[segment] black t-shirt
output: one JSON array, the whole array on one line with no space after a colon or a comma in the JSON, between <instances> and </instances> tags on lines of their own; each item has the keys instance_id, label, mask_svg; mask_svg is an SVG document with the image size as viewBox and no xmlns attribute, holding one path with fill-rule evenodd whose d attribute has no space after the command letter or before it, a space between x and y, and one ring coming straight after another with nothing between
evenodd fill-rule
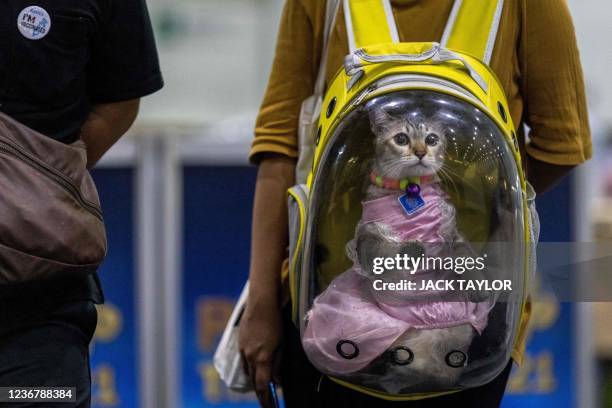
<instances>
[{"instance_id":1,"label":"black t-shirt","mask_svg":"<svg viewBox=\"0 0 612 408\"><path fill-rule=\"evenodd\" d=\"M94 105L138 98L159 90L163 85L154 38L145 0L1 0L0 5L0 110L28 126L54 139L67 143L77 140L82 126ZM78 300L89 298L99 303L103 300L98 278L94 275L80 281L74 279L44 284L46 296L56 292L61 299ZM43 287L28 288L29 292L38 293Z\"/></svg>"},{"instance_id":2,"label":"black t-shirt","mask_svg":"<svg viewBox=\"0 0 612 408\"><path fill-rule=\"evenodd\" d=\"M2 0L0 4L0 110L42 133L60 141L69 142L77 139L82 125L94 104L120 101L138 98L159 90L163 86L153 34L146 5L144 0Z\"/></svg>"}]
</instances>

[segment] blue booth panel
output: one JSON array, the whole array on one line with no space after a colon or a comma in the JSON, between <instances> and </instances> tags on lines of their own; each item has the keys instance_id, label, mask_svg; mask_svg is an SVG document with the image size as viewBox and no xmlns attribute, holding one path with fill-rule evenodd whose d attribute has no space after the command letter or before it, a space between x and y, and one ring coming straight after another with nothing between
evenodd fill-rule
<instances>
[{"instance_id":1,"label":"blue booth panel","mask_svg":"<svg viewBox=\"0 0 612 408\"><path fill-rule=\"evenodd\" d=\"M248 167L184 167L184 173L183 285L182 300L182 383L179 391L183 408L200 407L256 407L253 395L232 393L222 383L212 364L212 356L237 298L248 276L252 201L256 169Z\"/></svg>"},{"instance_id":2,"label":"blue booth panel","mask_svg":"<svg viewBox=\"0 0 612 408\"><path fill-rule=\"evenodd\" d=\"M134 170L130 168L102 168L94 171L93 175L99 191L107 229L109 246L107 258L99 272L106 300L106 304L98 306L98 324L91 348L92 404L93 408L137 408L139 401L138 395L137 358L138 354L137 321L135 306L135 256L134 205L135 201L134 186Z\"/></svg>"},{"instance_id":3,"label":"blue booth panel","mask_svg":"<svg viewBox=\"0 0 612 408\"><path fill-rule=\"evenodd\" d=\"M574 367L575 359L573 319L575 305L570 303L559 303L552 294L540 293L535 298L529 339L524 364L519 368L515 368L510 379L502 407L507 408L553 407L558 408L577 407L576 382ZM573 219L571 178L568 178L560 185L537 200L537 204L541 222L540 242L570 242L573 238Z\"/></svg>"}]
</instances>

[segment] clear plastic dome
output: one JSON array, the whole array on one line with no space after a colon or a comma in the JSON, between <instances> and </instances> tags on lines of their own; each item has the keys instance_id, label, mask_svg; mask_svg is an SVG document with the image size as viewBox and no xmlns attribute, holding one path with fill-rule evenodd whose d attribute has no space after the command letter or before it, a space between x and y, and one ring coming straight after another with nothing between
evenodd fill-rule
<instances>
[{"instance_id":1,"label":"clear plastic dome","mask_svg":"<svg viewBox=\"0 0 612 408\"><path fill-rule=\"evenodd\" d=\"M314 179L307 220L299 289L302 342L310 361L323 373L359 386L394 395L455 390L481 385L495 377L507 365L515 338L523 300L525 268L525 230L522 191L514 155L504 135L492 119L471 104L454 97L430 91L412 90L391 93L371 100L345 117L328 140Z\"/></svg>"}]
</instances>

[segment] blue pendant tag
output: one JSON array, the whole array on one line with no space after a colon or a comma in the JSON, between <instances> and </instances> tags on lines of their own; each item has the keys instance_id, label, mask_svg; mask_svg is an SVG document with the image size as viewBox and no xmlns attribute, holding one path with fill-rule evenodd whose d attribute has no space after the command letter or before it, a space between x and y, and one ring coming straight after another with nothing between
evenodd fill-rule
<instances>
[{"instance_id":1,"label":"blue pendant tag","mask_svg":"<svg viewBox=\"0 0 612 408\"><path fill-rule=\"evenodd\" d=\"M417 195L412 195L407 193L399 197L398 200L400 204L406 213L407 215L411 215L417 211L425 205L425 202L420 195L416 194Z\"/></svg>"}]
</instances>

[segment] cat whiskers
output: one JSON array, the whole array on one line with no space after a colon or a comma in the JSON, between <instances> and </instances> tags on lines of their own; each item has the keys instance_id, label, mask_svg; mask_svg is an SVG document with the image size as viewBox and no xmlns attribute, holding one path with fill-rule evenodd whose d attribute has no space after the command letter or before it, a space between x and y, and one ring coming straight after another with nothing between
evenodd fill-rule
<instances>
[{"instance_id":1,"label":"cat whiskers","mask_svg":"<svg viewBox=\"0 0 612 408\"><path fill-rule=\"evenodd\" d=\"M456 194L459 194L459 188L455 182L455 178L460 178L460 175L455 171L445 165L441 165L443 166L438 170L438 174L439 174L441 179L447 184L448 184L452 187Z\"/></svg>"},{"instance_id":2,"label":"cat whiskers","mask_svg":"<svg viewBox=\"0 0 612 408\"><path fill-rule=\"evenodd\" d=\"M395 159L390 159L378 163L380 170L382 174L388 177L392 177L397 178L403 176L403 172L408 168L413 166L419 162L417 160L407 159L403 159L399 160Z\"/></svg>"}]
</instances>

